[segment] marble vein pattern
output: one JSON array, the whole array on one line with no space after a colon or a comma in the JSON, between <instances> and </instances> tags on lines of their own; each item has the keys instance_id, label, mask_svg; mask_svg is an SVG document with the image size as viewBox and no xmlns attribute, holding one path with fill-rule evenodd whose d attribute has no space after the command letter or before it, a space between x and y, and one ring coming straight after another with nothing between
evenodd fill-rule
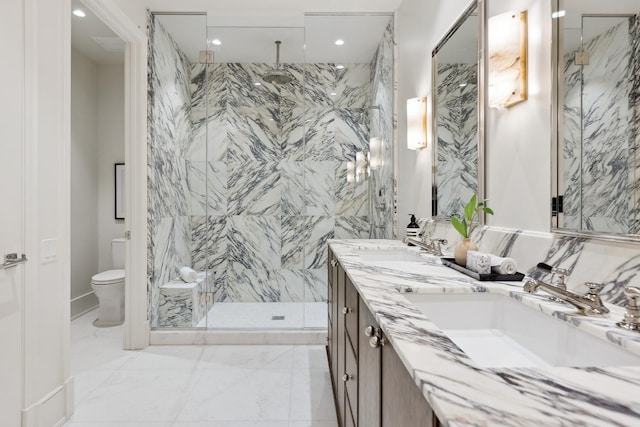
<instances>
[{"instance_id":1,"label":"marble vein pattern","mask_svg":"<svg viewBox=\"0 0 640 427\"><path fill-rule=\"evenodd\" d=\"M479 282L442 266L438 258L423 255L424 263L413 272L367 264L359 256L357 250L393 249L418 250L408 248L397 241L383 240L333 240L330 246L360 294L365 305L371 311L423 395L443 424L453 426L562 426L573 425L596 426L630 426L640 423L640 368L636 366L616 367L599 366L595 367L547 366L520 368L483 368L478 366L432 322L403 296L409 293L491 292L508 296L595 336L621 346L640 357L640 335L614 327L616 318L593 318L573 315L574 308L550 302L544 296L527 294L522 291L522 283ZM589 241L602 251L615 253L618 259L629 258L628 268L638 263L631 245L622 247ZM549 249L553 256L562 251L584 250L584 241L574 245L564 242ZM497 232L501 236L492 238L503 247L505 230L488 229L484 236ZM549 241L544 235L527 236L548 245ZM516 244L527 233L514 231ZM520 260L525 268L535 264L535 260ZM565 260L578 259L583 264L585 257L560 256ZM623 313L622 308L611 305L616 316ZM592 257L587 263L595 262Z\"/></svg>"},{"instance_id":2,"label":"marble vein pattern","mask_svg":"<svg viewBox=\"0 0 640 427\"><path fill-rule=\"evenodd\" d=\"M190 69L185 56L167 31L149 14L149 63L148 106L149 127L148 136L148 186L149 226L148 251L150 255L148 269L150 273L149 305L150 309L149 315L152 326L157 324L157 309L159 302L158 287L172 280L181 266L191 266L191 254L189 249L190 233L188 216L192 207L189 189L189 169L187 161L191 139L191 84ZM162 88L173 88L168 91Z\"/></svg>"},{"instance_id":3,"label":"marble vein pattern","mask_svg":"<svg viewBox=\"0 0 640 427\"><path fill-rule=\"evenodd\" d=\"M262 80L263 73L274 67L273 63L226 63L204 64L189 63L171 36L150 17L149 164L150 315L153 326L158 326L156 312L168 302L160 300L159 287L175 278L177 268L186 265L212 275L217 300L233 302L326 301L326 275L323 270L327 257L327 241L337 234L343 237L370 237L369 195L375 190L385 209L380 212L380 236L390 235L393 211L393 149L393 26L392 19L370 63L348 63L339 71L334 64L282 64L283 69L293 77L292 82L284 85L271 84ZM369 150L373 124L377 136L383 140L384 170L379 170L374 183L364 180L354 185L346 184L346 163L355 157L355 152ZM171 318L188 318L188 311L173 308Z\"/></svg>"},{"instance_id":4,"label":"marble vein pattern","mask_svg":"<svg viewBox=\"0 0 640 427\"><path fill-rule=\"evenodd\" d=\"M478 178L477 163L478 156L477 139L478 125L477 118L478 114L477 105L478 93L476 71L476 64L439 64L437 79L437 168L436 177L438 214L447 217L460 211L473 194L477 193L477 182Z\"/></svg>"},{"instance_id":5,"label":"marble vein pattern","mask_svg":"<svg viewBox=\"0 0 640 427\"><path fill-rule=\"evenodd\" d=\"M564 144L564 198L565 224L567 228L623 233L636 233L638 179L635 174L637 168L636 155L639 122L636 111L638 87L635 60L632 55L638 44L632 41L637 27L637 16L617 24L590 40L585 41L582 49L590 54L589 65L575 65L574 52L565 55L565 91L563 140ZM585 18L583 25L588 27L593 19L603 18Z\"/></svg>"}]
</instances>

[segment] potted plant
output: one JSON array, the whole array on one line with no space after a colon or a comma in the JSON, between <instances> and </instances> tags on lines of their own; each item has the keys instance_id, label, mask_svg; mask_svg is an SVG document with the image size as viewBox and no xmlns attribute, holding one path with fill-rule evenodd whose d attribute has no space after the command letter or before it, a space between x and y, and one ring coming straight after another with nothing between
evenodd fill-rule
<instances>
[{"instance_id":1,"label":"potted plant","mask_svg":"<svg viewBox=\"0 0 640 427\"><path fill-rule=\"evenodd\" d=\"M464 213L461 221L456 215L451 215L451 222L454 228L461 234L463 238L456 246L454 250L454 254L455 262L460 265L466 267L467 251L472 250L478 250L477 245L471 241L470 237L473 230L478 224L478 220L474 221L480 211L493 215L494 213L492 209L486 206L484 202L477 202L477 194L474 194L464 208Z\"/></svg>"}]
</instances>

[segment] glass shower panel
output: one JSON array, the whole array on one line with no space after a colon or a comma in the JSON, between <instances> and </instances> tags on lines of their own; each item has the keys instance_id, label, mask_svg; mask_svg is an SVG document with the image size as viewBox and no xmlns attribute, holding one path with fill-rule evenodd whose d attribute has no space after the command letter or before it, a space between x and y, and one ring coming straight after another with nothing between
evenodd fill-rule
<instances>
[{"instance_id":1,"label":"glass shower panel","mask_svg":"<svg viewBox=\"0 0 640 427\"><path fill-rule=\"evenodd\" d=\"M305 246L304 274L305 280L305 328L326 328L327 274L328 239L371 238L392 238L393 230L393 20L389 15L345 16L312 14L305 17L305 80L304 175L304 208L301 219L305 221L308 237ZM344 38L344 45L336 45L335 40Z\"/></svg>"},{"instance_id":2,"label":"glass shower panel","mask_svg":"<svg viewBox=\"0 0 640 427\"><path fill-rule=\"evenodd\" d=\"M194 256L194 218L204 214L204 195L206 191L206 181L203 161L198 152L198 141L193 124L198 121L198 111L193 105L193 66L202 60L200 53L206 50L206 14L174 14L154 13L149 16L149 113L148 146L149 247L148 268L150 305L149 317L152 327L174 327L187 328L203 326L206 322L207 304L207 279L199 259ZM186 267L196 271L195 281L191 278L183 279L179 271Z\"/></svg>"}]
</instances>

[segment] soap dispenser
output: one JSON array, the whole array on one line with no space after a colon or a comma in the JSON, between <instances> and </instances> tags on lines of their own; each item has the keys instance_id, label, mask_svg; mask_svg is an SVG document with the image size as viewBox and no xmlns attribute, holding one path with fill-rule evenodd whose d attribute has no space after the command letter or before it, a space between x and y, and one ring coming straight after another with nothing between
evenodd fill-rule
<instances>
[{"instance_id":1,"label":"soap dispenser","mask_svg":"<svg viewBox=\"0 0 640 427\"><path fill-rule=\"evenodd\" d=\"M419 226L416 220L416 218L414 214L410 214L411 217L410 222L407 226L406 231L406 236L408 237L412 237L417 238L418 236L419 230Z\"/></svg>"}]
</instances>

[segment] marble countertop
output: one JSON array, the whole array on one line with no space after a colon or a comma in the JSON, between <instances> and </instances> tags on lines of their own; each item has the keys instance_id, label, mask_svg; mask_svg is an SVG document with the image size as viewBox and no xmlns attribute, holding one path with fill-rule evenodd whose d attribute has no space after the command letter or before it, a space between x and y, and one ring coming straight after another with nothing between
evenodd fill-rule
<instances>
[{"instance_id":1,"label":"marble countertop","mask_svg":"<svg viewBox=\"0 0 640 427\"><path fill-rule=\"evenodd\" d=\"M500 293L569 323L591 334L619 345L640 356L640 334L616 328L615 322L622 318L625 309L610 305L611 313L607 319L570 315L576 311L572 306L550 302L540 294L533 295L522 292L523 282L481 282L442 265L439 258L423 254L424 261L400 271L382 263L364 262L357 251L369 249L403 249L419 252L419 248L409 248L396 240L332 240L330 246L368 307L440 420L448 426L640 426L640 366L618 367L585 367L485 368L479 367L431 321L402 295L408 293L481 292Z\"/></svg>"}]
</instances>

